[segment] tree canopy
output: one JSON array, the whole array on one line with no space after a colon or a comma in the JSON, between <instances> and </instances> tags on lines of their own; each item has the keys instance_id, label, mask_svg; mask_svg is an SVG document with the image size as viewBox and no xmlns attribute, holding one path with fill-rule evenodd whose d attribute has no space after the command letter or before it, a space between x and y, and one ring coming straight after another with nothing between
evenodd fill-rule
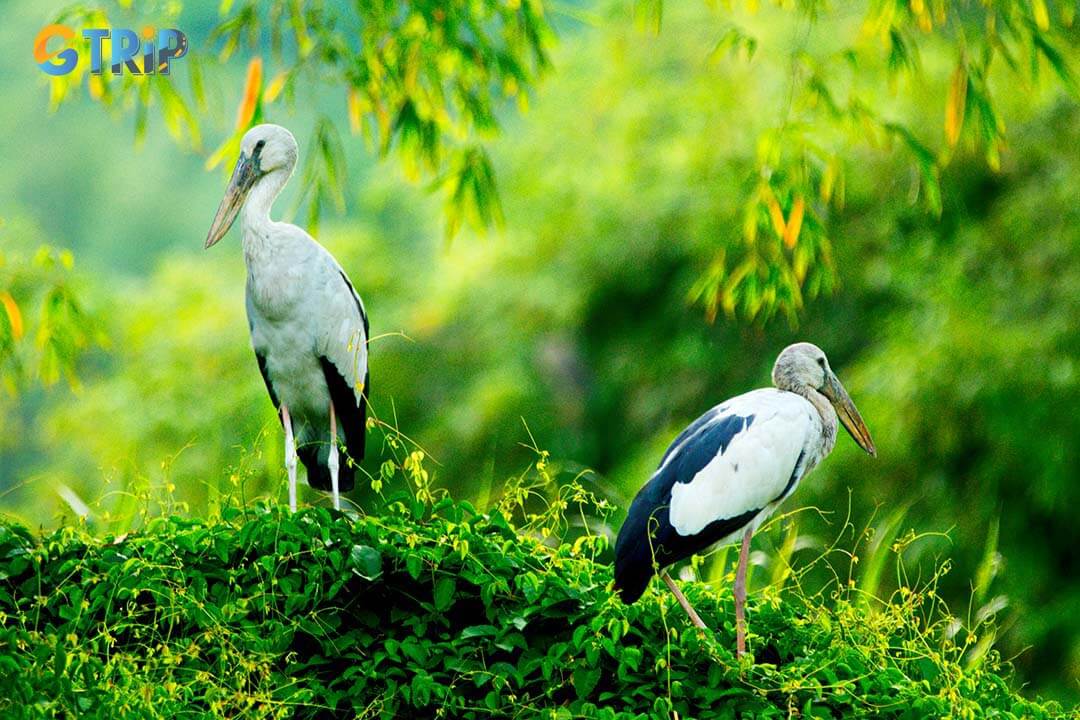
<instances>
[{"instance_id":1,"label":"tree canopy","mask_svg":"<svg viewBox=\"0 0 1080 720\"><path fill-rule=\"evenodd\" d=\"M783 86L757 110L764 117L739 153L746 166L740 205L725 220L728 231L716 234L714 260L701 273L690 294L712 322L720 311L752 320L782 313L794 324L806 296L813 297L835 285L830 216L845 203L848 168L857 149L899 147L911 168L910 195L930 215L942 213L941 173L957 154L978 153L995 172L1007 147L1006 118L994 88L1018 83L1035 91L1048 73L1074 96L1077 90L1072 43L1075 6L1066 2L1051 12L1044 1L1008 0L979 3L944 0L889 0L835 8L819 0L772 3L790 17L791 35L764 39L753 23L760 2L717 4L706 26L713 46L699 48L706 64L746 63L757 81ZM208 168L236 158L241 134L279 101L291 106L330 94L344 101L313 126L303 174L309 226L316 226L324 203L344 207L346 174L341 162L342 128L364 137L381 156L396 154L409 178L424 177L443 193L445 231L452 238L465 223L477 230L503 224L502 205L485 140L500 129L500 116L511 101L524 110L549 66L548 54L559 18L538 0L335 4L324 0L224 1L207 46L192 50L187 90L172 75L112 77L87 75L86 56L74 73L51 81L54 108L82 85L93 100L134 113L136 141L144 136L152 104L176 141L201 148L203 132L198 117L208 109L206 75L220 71L238 52L251 55L233 133L208 159ZM130 1L116 0L111 5L79 6L60 13L57 21L104 25L133 11ZM941 119L938 133L926 133L925 118L896 112L897 93L922 97ZM662 34L664 0L639 0L632 5L640 25ZM184 4L176 0L163 8L162 23L177 22ZM754 62L758 50L769 55L773 69ZM942 77L940 61L952 62L947 78ZM716 95L737 90L715 83ZM274 70L264 73L264 53Z\"/></svg>"}]
</instances>

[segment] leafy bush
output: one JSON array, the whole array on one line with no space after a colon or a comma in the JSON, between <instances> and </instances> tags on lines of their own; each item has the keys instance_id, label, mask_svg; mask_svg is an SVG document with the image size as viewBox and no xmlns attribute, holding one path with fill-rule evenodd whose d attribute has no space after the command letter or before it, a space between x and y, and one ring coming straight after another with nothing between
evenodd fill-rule
<instances>
[{"instance_id":1,"label":"leafy bush","mask_svg":"<svg viewBox=\"0 0 1080 720\"><path fill-rule=\"evenodd\" d=\"M549 718L716 717L1052 717L1061 708L1026 700L1009 688L1008 669L992 650L973 666L962 661L973 636L961 639L930 587L901 589L889 603L869 604L844 582L815 595L795 586L752 596L748 612L754 658L734 659L733 604L729 592L692 582L686 592L714 631L693 631L669 594L652 593L628 607L610 593L605 536L584 529L573 542L544 541L568 528L563 513L592 500L572 484L543 512L516 522L510 509L528 505L529 487L519 485L488 515L445 497L423 502L408 494L385 500L377 513L355 516L312 507L291 515L278 506L228 507L209 521L162 515L128 536L96 538L80 527L66 527L39 538L15 523L0 523L0 713L5 717L545 717Z\"/></svg>"}]
</instances>

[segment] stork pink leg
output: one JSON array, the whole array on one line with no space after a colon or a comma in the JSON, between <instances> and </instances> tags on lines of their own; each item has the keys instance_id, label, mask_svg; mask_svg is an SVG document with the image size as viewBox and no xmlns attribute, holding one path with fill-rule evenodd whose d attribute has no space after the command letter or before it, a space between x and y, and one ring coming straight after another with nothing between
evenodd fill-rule
<instances>
[{"instance_id":1,"label":"stork pink leg","mask_svg":"<svg viewBox=\"0 0 1080 720\"><path fill-rule=\"evenodd\" d=\"M289 504L291 512L296 512L297 506L297 482L296 478L297 468L297 456L291 419L287 406L282 404L280 408L285 435L285 462L289 480Z\"/></svg>"},{"instance_id":2,"label":"stork pink leg","mask_svg":"<svg viewBox=\"0 0 1080 720\"><path fill-rule=\"evenodd\" d=\"M340 509L339 479L339 454L337 438L337 427L335 410L331 401L330 408L330 420L331 438L328 462L328 468L330 473L333 503L335 509Z\"/></svg>"},{"instance_id":3,"label":"stork pink leg","mask_svg":"<svg viewBox=\"0 0 1080 720\"><path fill-rule=\"evenodd\" d=\"M688 614L693 624L700 629L706 629L706 626L700 617L691 605L688 600L675 583L666 570L662 570L659 575L674 595L681 606Z\"/></svg>"},{"instance_id":4,"label":"stork pink leg","mask_svg":"<svg viewBox=\"0 0 1080 720\"><path fill-rule=\"evenodd\" d=\"M737 657L741 657L746 652L745 641L745 622L744 611L746 596L746 579L749 549L751 543L752 527L748 527L745 533L740 547L739 560L733 593L735 602L737 646Z\"/></svg>"}]
</instances>

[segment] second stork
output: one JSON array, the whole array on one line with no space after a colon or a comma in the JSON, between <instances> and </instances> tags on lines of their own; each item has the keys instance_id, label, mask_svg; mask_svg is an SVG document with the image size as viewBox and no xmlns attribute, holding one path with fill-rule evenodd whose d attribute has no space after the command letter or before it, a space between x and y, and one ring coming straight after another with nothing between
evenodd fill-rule
<instances>
[{"instance_id":1,"label":"second stork","mask_svg":"<svg viewBox=\"0 0 1080 720\"><path fill-rule=\"evenodd\" d=\"M698 627L706 627L664 568L714 545L742 541L734 589L738 656L745 652L744 602L748 552L753 532L794 492L800 481L834 448L838 418L859 446L873 456L877 452L863 420L820 349L809 343L798 343L783 349L772 370L773 388L758 389L727 400L700 416L672 442L656 471L634 499L616 542L615 584L625 602L632 603L642 595L656 570Z\"/></svg>"}]
</instances>

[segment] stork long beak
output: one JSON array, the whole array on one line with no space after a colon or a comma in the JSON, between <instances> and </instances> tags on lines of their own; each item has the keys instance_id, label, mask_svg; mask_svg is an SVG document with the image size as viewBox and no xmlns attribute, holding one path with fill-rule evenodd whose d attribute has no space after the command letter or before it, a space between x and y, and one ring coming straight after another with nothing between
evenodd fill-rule
<instances>
[{"instance_id":1,"label":"stork long beak","mask_svg":"<svg viewBox=\"0 0 1080 720\"><path fill-rule=\"evenodd\" d=\"M206 250L217 243L228 231L234 222L241 208L248 193L258 178L257 168L249 156L241 154L238 160L225 193L209 231L205 245Z\"/></svg>"},{"instance_id":2,"label":"stork long beak","mask_svg":"<svg viewBox=\"0 0 1080 720\"><path fill-rule=\"evenodd\" d=\"M876 457L876 449L869 432L855 405L835 374L829 372L825 385L822 392L831 402L837 412L838 418L855 442L870 455Z\"/></svg>"}]
</instances>

